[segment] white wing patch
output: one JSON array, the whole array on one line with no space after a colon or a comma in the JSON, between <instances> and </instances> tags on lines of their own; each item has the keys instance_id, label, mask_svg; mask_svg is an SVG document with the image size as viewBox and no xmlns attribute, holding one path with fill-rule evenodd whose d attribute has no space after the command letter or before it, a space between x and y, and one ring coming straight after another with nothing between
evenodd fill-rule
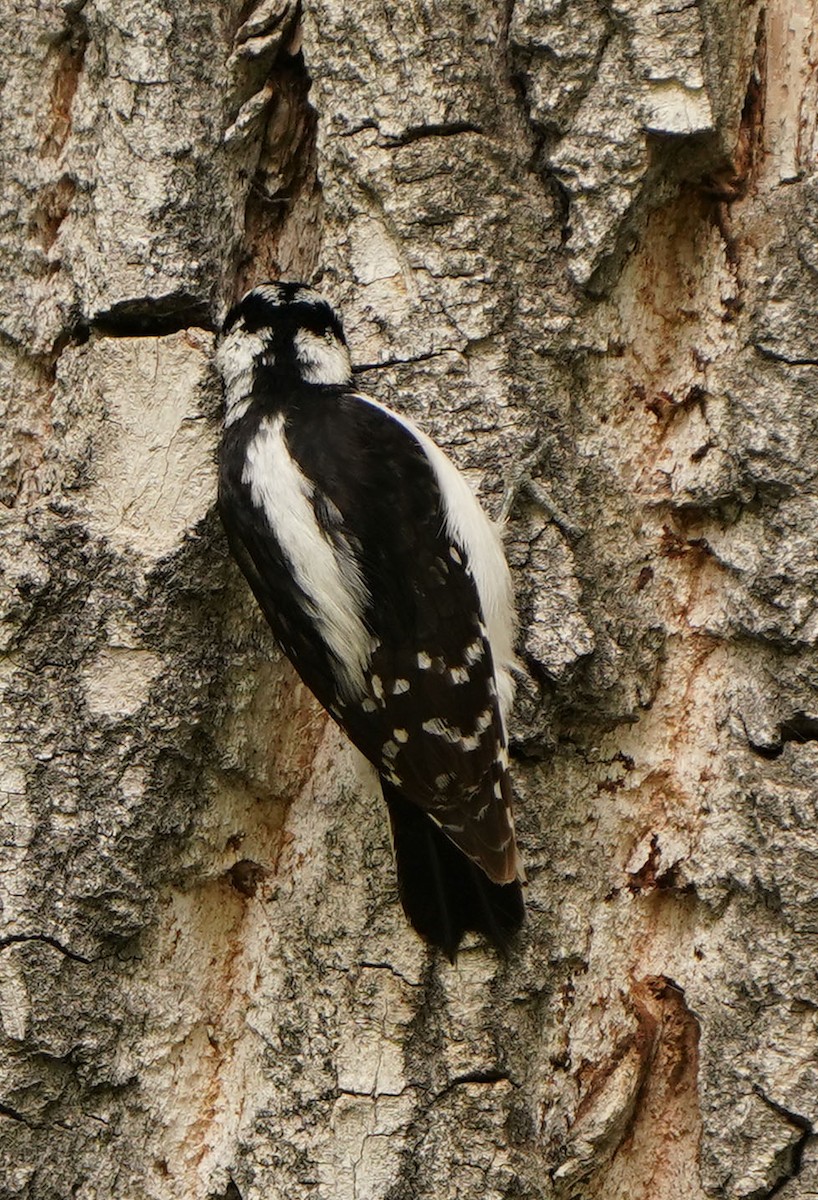
<instances>
[{"instance_id":1,"label":"white wing patch","mask_svg":"<svg viewBox=\"0 0 818 1200\"><path fill-rule=\"evenodd\" d=\"M279 544L290 563L294 579L311 602L316 625L323 640L337 662L339 692L345 700L359 699L366 694L365 674L374 644L362 618L370 597L354 556L341 537L332 542L318 524L312 502L314 486L301 471L289 452L283 431L284 417L280 414L261 421L258 431L248 447L242 482L249 487L253 504L263 511Z\"/></svg>"},{"instance_id":2,"label":"white wing patch","mask_svg":"<svg viewBox=\"0 0 818 1200\"><path fill-rule=\"evenodd\" d=\"M357 398L379 409L409 431L421 445L435 474L445 507L447 533L455 544L465 551L468 565L476 585L484 620L488 628L488 637L495 669L500 707L504 723L510 711L515 687L511 671L516 662L513 650L515 627L512 580L505 557L498 527L489 519L463 476L443 451L410 420L397 414L369 396L356 393Z\"/></svg>"}]
</instances>

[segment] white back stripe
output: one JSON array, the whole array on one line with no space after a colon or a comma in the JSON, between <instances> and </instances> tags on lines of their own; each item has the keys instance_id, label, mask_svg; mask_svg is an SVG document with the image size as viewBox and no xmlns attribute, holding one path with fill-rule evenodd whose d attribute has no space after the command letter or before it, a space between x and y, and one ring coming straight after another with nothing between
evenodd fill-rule
<instances>
[{"instance_id":1,"label":"white back stripe","mask_svg":"<svg viewBox=\"0 0 818 1200\"><path fill-rule=\"evenodd\" d=\"M284 417L279 414L262 420L248 448L242 480L249 487L253 504L263 511L279 544L291 565L293 577L312 605L312 615L319 633L338 665L338 686L340 695L346 700L359 699L366 694L365 673L372 653L373 641L365 626L363 616L369 600L368 592L355 559L340 530L336 539L332 541L317 523L312 502L314 488L289 453L284 433Z\"/></svg>"}]
</instances>

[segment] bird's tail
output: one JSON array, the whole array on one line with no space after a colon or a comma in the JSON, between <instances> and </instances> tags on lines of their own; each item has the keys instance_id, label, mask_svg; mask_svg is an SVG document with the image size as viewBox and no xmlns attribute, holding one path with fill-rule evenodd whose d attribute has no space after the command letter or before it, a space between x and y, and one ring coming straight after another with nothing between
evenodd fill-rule
<instances>
[{"instance_id":1,"label":"bird's tail","mask_svg":"<svg viewBox=\"0 0 818 1200\"><path fill-rule=\"evenodd\" d=\"M419 934L428 942L440 948L454 962L460 941L467 930L482 933L500 952L504 952L525 918L521 884L517 881L506 884L495 883L444 835L441 829L418 807L382 778L381 782L390 815L397 866L399 893L406 916Z\"/></svg>"}]
</instances>

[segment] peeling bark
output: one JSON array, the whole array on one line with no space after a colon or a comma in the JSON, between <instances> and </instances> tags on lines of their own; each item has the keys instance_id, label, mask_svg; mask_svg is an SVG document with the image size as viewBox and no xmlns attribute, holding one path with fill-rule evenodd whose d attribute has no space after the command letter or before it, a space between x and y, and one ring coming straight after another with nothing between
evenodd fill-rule
<instances>
[{"instance_id":1,"label":"peeling bark","mask_svg":"<svg viewBox=\"0 0 818 1200\"><path fill-rule=\"evenodd\" d=\"M437 1200L442 1196L560 1200L804 1200L818 1189L816 1142L816 610L818 13L814 0L611 0L338 4L336 0L216 4L54 2L3 9L0 360L3 436L0 477L3 736L0 763L0 1197ZM512 735L530 920L508 962L472 941L453 967L430 954L403 922L377 783L282 660L232 563L213 513L219 399L210 365L214 329L236 294L268 276L313 279L343 308L360 385L422 423L457 460L494 514L503 510L520 614L521 679Z\"/></svg>"}]
</instances>

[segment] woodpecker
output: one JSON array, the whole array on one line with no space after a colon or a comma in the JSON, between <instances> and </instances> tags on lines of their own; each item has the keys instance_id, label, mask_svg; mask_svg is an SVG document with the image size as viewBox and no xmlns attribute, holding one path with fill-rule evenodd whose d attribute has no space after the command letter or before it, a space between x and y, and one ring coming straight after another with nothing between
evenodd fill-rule
<instances>
[{"instance_id":1,"label":"woodpecker","mask_svg":"<svg viewBox=\"0 0 818 1200\"><path fill-rule=\"evenodd\" d=\"M522 868L514 832L505 722L513 699L514 621L511 580L497 528L484 513L466 481L442 450L412 422L356 390L341 318L329 302L304 283L267 283L254 288L229 310L215 356L224 386L224 429L220 452L219 509L230 547L284 653L314 695L377 770L390 816L401 903L415 931L453 960L466 930L477 931L503 951L523 921Z\"/></svg>"}]
</instances>

